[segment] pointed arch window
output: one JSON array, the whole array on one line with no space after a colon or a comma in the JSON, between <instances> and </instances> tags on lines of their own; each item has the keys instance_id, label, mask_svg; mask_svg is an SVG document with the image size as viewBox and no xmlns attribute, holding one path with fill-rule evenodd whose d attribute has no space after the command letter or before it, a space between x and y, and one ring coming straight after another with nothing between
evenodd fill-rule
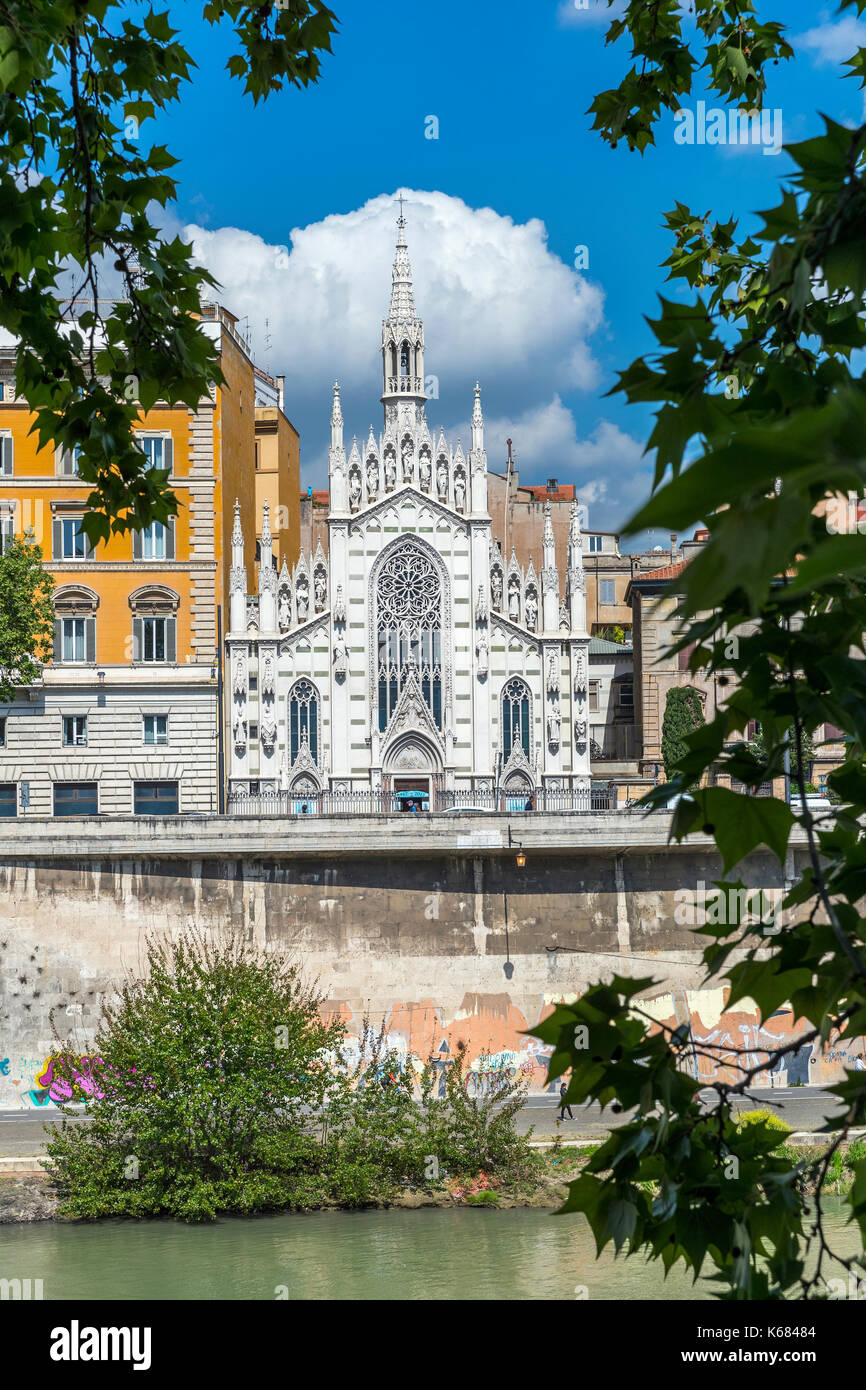
<instances>
[{"instance_id":1,"label":"pointed arch window","mask_svg":"<svg viewBox=\"0 0 866 1390\"><path fill-rule=\"evenodd\" d=\"M378 713L380 733L386 730L405 686L411 680L415 680L437 728L443 728L442 591L438 572L433 562L417 544L407 540L391 550L379 572L376 589L378 623L377 636Z\"/></svg>"},{"instance_id":2,"label":"pointed arch window","mask_svg":"<svg viewBox=\"0 0 866 1390\"><path fill-rule=\"evenodd\" d=\"M318 764L319 694L309 680L301 679L293 686L289 698L290 761L294 764L303 746L306 745L314 762Z\"/></svg>"},{"instance_id":3,"label":"pointed arch window","mask_svg":"<svg viewBox=\"0 0 866 1390\"><path fill-rule=\"evenodd\" d=\"M403 341L400 352L400 376L405 377L410 376L410 351L408 341Z\"/></svg>"},{"instance_id":4,"label":"pointed arch window","mask_svg":"<svg viewBox=\"0 0 866 1390\"><path fill-rule=\"evenodd\" d=\"M504 760L507 762L515 745L521 747L528 760L530 756L530 694L528 686L522 679L513 678L504 685L502 700L502 731Z\"/></svg>"}]
</instances>

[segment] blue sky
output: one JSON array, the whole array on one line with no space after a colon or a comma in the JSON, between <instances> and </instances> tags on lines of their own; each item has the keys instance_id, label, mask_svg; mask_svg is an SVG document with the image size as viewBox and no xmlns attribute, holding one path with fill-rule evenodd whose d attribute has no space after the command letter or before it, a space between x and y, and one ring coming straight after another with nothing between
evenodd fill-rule
<instances>
[{"instance_id":1,"label":"blue sky","mask_svg":"<svg viewBox=\"0 0 866 1390\"><path fill-rule=\"evenodd\" d=\"M324 486L330 386L342 378L348 434L380 428L378 339L389 290L395 191L407 189L410 250L428 344L427 370L440 376L440 396L428 413L434 426L465 435L475 376L483 383L490 467L501 467L505 433L511 431L525 482L554 476L578 483L594 525L617 528L650 488L651 462L640 455L651 424L649 412L604 397L619 370L652 343L643 315L654 313L669 244L661 214L678 200L725 218L772 205L790 162L760 149L675 145L673 120L663 122L645 157L602 144L585 113L595 92L612 85L629 60L626 47L604 48L601 17L555 1L420 5L331 0L342 24L318 87L278 95L255 108L223 71L232 36L194 21L195 4L175 8L175 21L200 68L181 105L142 130L142 138L164 140L180 159L177 219L223 282L223 302L248 321L257 356L287 375L287 410L301 431L303 482ZM838 57L857 46L854 20L840 32L834 12L799 0L760 0L760 16L784 19L799 57L773 70L768 105L782 112L785 142L816 132L818 109L850 122L861 120L863 98L854 81L841 79ZM588 247L588 270L574 270L575 247ZM430 116L438 118L438 139L425 138Z\"/></svg>"}]
</instances>

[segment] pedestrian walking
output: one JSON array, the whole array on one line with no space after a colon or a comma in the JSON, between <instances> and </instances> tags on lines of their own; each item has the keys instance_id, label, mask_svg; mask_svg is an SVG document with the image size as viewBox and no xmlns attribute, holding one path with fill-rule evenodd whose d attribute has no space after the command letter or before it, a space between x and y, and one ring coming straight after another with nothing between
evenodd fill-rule
<instances>
[{"instance_id":1,"label":"pedestrian walking","mask_svg":"<svg viewBox=\"0 0 866 1390\"><path fill-rule=\"evenodd\" d=\"M564 1081L560 1086L560 1120L564 1120L566 1110L568 1113L568 1118L573 1120L574 1117L570 1105L567 1104L565 1099L568 1087Z\"/></svg>"}]
</instances>

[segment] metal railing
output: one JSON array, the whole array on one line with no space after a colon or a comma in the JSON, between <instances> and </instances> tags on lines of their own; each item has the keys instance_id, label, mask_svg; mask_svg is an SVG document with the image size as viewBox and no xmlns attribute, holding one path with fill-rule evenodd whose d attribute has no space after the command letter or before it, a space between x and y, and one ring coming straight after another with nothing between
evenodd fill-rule
<instances>
[{"instance_id":1,"label":"metal railing","mask_svg":"<svg viewBox=\"0 0 866 1390\"><path fill-rule=\"evenodd\" d=\"M413 797L391 791L358 791L342 792L326 791L313 796L286 791L261 794L233 793L227 798L229 815L263 817L282 816L385 815L426 812L439 813L475 813L526 814L536 813L595 814L618 810L616 788L613 784L597 783L588 788L541 788L530 791L501 790L497 792L434 789L430 795Z\"/></svg>"}]
</instances>

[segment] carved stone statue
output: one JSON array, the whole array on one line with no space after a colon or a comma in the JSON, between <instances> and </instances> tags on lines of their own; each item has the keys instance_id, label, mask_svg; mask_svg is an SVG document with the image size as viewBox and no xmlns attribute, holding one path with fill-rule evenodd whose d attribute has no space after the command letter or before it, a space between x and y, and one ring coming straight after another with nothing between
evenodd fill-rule
<instances>
[{"instance_id":1,"label":"carved stone statue","mask_svg":"<svg viewBox=\"0 0 866 1390\"><path fill-rule=\"evenodd\" d=\"M538 609L537 599L532 591L527 596L525 605L526 621L526 626L530 630L535 632Z\"/></svg>"},{"instance_id":2,"label":"carved stone statue","mask_svg":"<svg viewBox=\"0 0 866 1390\"><path fill-rule=\"evenodd\" d=\"M236 751L240 754L244 752L246 748L246 727L245 722L237 718L234 725L234 744Z\"/></svg>"},{"instance_id":3,"label":"carved stone statue","mask_svg":"<svg viewBox=\"0 0 866 1390\"><path fill-rule=\"evenodd\" d=\"M487 675L489 662L488 655L488 646L485 634L481 633L476 644L476 651L479 677Z\"/></svg>"},{"instance_id":4,"label":"carved stone statue","mask_svg":"<svg viewBox=\"0 0 866 1390\"><path fill-rule=\"evenodd\" d=\"M291 614L290 597L288 591L283 589L280 594L278 607L279 625L281 629L289 629L291 622Z\"/></svg>"},{"instance_id":5,"label":"carved stone statue","mask_svg":"<svg viewBox=\"0 0 866 1390\"><path fill-rule=\"evenodd\" d=\"M353 470L350 477L350 485L349 489L350 505L353 510L357 508L360 502L361 494L361 483L359 474Z\"/></svg>"},{"instance_id":6,"label":"carved stone statue","mask_svg":"<svg viewBox=\"0 0 866 1390\"><path fill-rule=\"evenodd\" d=\"M430 458L426 453L422 452L420 460L420 481L422 489L426 491L429 490L432 472Z\"/></svg>"},{"instance_id":7,"label":"carved stone statue","mask_svg":"<svg viewBox=\"0 0 866 1390\"><path fill-rule=\"evenodd\" d=\"M392 452L388 451L385 456L385 481L387 490L393 490L396 484L396 461Z\"/></svg>"},{"instance_id":8,"label":"carved stone statue","mask_svg":"<svg viewBox=\"0 0 866 1390\"><path fill-rule=\"evenodd\" d=\"M333 616L335 623L346 623L346 610L345 601L343 596L342 585L337 585L336 593L333 606Z\"/></svg>"},{"instance_id":9,"label":"carved stone statue","mask_svg":"<svg viewBox=\"0 0 866 1390\"><path fill-rule=\"evenodd\" d=\"M487 603L483 585L478 585L478 595L476 600L475 615L476 621L480 623L486 622L488 616Z\"/></svg>"},{"instance_id":10,"label":"carved stone statue","mask_svg":"<svg viewBox=\"0 0 866 1390\"><path fill-rule=\"evenodd\" d=\"M448 468L444 461L440 461L437 471L437 481L439 498L443 499L447 497L448 489Z\"/></svg>"},{"instance_id":11,"label":"carved stone statue","mask_svg":"<svg viewBox=\"0 0 866 1390\"><path fill-rule=\"evenodd\" d=\"M575 693L579 698L586 692L587 684L586 655L582 646L578 651L577 656L575 678L574 685Z\"/></svg>"},{"instance_id":12,"label":"carved stone statue","mask_svg":"<svg viewBox=\"0 0 866 1390\"><path fill-rule=\"evenodd\" d=\"M548 654L547 677L547 688L549 692L558 694L560 681L558 659L556 653L552 651Z\"/></svg>"},{"instance_id":13,"label":"carved stone statue","mask_svg":"<svg viewBox=\"0 0 866 1390\"><path fill-rule=\"evenodd\" d=\"M508 607L509 617L515 621L519 621L520 612L519 582L516 578L509 584L509 600Z\"/></svg>"},{"instance_id":14,"label":"carved stone statue","mask_svg":"<svg viewBox=\"0 0 866 1390\"><path fill-rule=\"evenodd\" d=\"M548 714L547 724L548 726L548 741L553 747L560 743L561 717L558 708L553 707Z\"/></svg>"},{"instance_id":15,"label":"carved stone statue","mask_svg":"<svg viewBox=\"0 0 866 1390\"><path fill-rule=\"evenodd\" d=\"M371 459L367 465L367 489L369 498L374 498L377 496L379 483L378 474L378 466L375 461Z\"/></svg>"},{"instance_id":16,"label":"carved stone statue","mask_svg":"<svg viewBox=\"0 0 866 1390\"><path fill-rule=\"evenodd\" d=\"M335 638L333 650L333 655L335 675L338 680L343 680L346 676L348 672L348 651L343 635L339 635Z\"/></svg>"},{"instance_id":17,"label":"carved stone statue","mask_svg":"<svg viewBox=\"0 0 866 1390\"><path fill-rule=\"evenodd\" d=\"M264 696L272 697L275 692L275 669L274 658L269 652L265 658L263 666L261 690Z\"/></svg>"},{"instance_id":18,"label":"carved stone statue","mask_svg":"<svg viewBox=\"0 0 866 1390\"><path fill-rule=\"evenodd\" d=\"M248 688L247 665L247 660L245 655L241 654L237 659L234 678L233 688L235 696L246 696Z\"/></svg>"},{"instance_id":19,"label":"carved stone statue","mask_svg":"<svg viewBox=\"0 0 866 1390\"><path fill-rule=\"evenodd\" d=\"M455 479L454 492L455 490L455 505L458 512L463 510L466 492L465 481L462 473L458 473Z\"/></svg>"},{"instance_id":20,"label":"carved stone statue","mask_svg":"<svg viewBox=\"0 0 866 1390\"><path fill-rule=\"evenodd\" d=\"M581 745L586 742L587 732L587 722L586 718L581 716L576 719L574 724L575 738L576 745Z\"/></svg>"},{"instance_id":21,"label":"carved stone statue","mask_svg":"<svg viewBox=\"0 0 866 1390\"><path fill-rule=\"evenodd\" d=\"M411 442L408 439L403 441L402 450L402 464L403 478L404 482L411 482L413 474L413 451Z\"/></svg>"},{"instance_id":22,"label":"carved stone statue","mask_svg":"<svg viewBox=\"0 0 866 1390\"><path fill-rule=\"evenodd\" d=\"M503 583L501 573L497 570L493 570L491 577L492 601L495 610L500 611L502 602Z\"/></svg>"},{"instance_id":23,"label":"carved stone statue","mask_svg":"<svg viewBox=\"0 0 866 1390\"><path fill-rule=\"evenodd\" d=\"M306 584L298 584L297 595L297 604L298 622L302 623L306 621L308 615L309 603L309 599Z\"/></svg>"},{"instance_id":24,"label":"carved stone statue","mask_svg":"<svg viewBox=\"0 0 866 1390\"><path fill-rule=\"evenodd\" d=\"M327 592L325 577L319 570L314 579L315 607L317 612L322 611L325 607Z\"/></svg>"}]
</instances>

